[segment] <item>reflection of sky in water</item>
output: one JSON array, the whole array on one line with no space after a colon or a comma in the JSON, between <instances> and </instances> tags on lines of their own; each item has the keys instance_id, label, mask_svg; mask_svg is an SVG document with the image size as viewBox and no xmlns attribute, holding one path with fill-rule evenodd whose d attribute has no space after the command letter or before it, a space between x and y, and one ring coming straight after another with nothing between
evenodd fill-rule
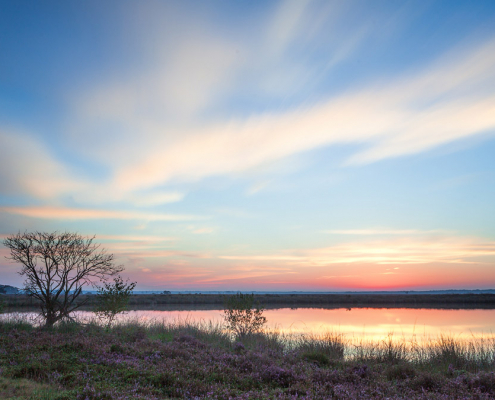
<instances>
[{"instance_id":1,"label":"reflection of sky in water","mask_svg":"<svg viewBox=\"0 0 495 400\"><path fill-rule=\"evenodd\" d=\"M495 333L495 310L457 310L435 309L374 309L370 308L336 309L301 308L296 309L284 308L265 310L264 314L268 321L268 328L277 330L284 333L313 333L317 334L327 332L342 333L348 337L365 338L371 340L380 340L392 332L396 338L410 338L413 334L419 338L435 337L441 334L449 334L465 337L478 336L482 335L486 337ZM162 321L169 322L205 322L222 323L222 315L220 310L193 310L173 311L151 310L135 310L119 317L120 320ZM93 313L85 311L80 311L75 314L82 319L95 317ZM34 313L21 313L25 315L34 315ZM4 314L5 318L10 314Z\"/></svg>"}]
</instances>

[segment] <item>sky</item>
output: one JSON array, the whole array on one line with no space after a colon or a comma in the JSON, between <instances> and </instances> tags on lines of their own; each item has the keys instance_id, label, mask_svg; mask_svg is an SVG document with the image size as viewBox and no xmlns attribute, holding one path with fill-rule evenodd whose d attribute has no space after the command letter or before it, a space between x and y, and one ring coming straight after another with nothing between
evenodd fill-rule
<instances>
[{"instance_id":1,"label":"sky","mask_svg":"<svg viewBox=\"0 0 495 400\"><path fill-rule=\"evenodd\" d=\"M125 267L124 277L137 282L137 290L230 290L291 291L478 289L495 288L495 1L315 1L50 1L0 0L0 238L31 231L70 231L93 237ZM8 250L0 245L0 283L22 287L21 267L5 259Z\"/></svg>"}]
</instances>

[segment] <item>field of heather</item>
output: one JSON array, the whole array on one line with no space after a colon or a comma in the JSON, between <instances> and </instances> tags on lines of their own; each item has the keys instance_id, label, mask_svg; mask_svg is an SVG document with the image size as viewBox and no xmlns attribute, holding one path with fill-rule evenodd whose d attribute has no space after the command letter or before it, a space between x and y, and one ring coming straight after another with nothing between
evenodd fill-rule
<instances>
[{"instance_id":1,"label":"field of heather","mask_svg":"<svg viewBox=\"0 0 495 400\"><path fill-rule=\"evenodd\" d=\"M84 400L101 399L360 399L493 399L495 395L495 340L488 338L473 338L462 342L446 335L420 343L388 339L373 343L356 342L341 335L329 333L321 335L286 335L278 333L262 333L235 340L218 324L181 322L168 323L155 321L146 324L128 321L107 329L95 323L84 324L76 323L59 324L52 329L38 329L20 319L0 322L0 399Z\"/></svg>"}]
</instances>

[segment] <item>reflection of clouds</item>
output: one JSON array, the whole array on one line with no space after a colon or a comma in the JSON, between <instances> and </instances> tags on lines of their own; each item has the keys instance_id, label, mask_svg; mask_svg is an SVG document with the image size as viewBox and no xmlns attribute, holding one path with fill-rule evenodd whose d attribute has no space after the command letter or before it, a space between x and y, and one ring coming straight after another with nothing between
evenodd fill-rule
<instances>
[{"instance_id":1,"label":"reflection of clouds","mask_svg":"<svg viewBox=\"0 0 495 400\"><path fill-rule=\"evenodd\" d=\"M301 308L294 310L290 309L266 310L265 313L271 326L278 325L281 332L304 333L315 333L319 334L330 332L345 334L347 338L353 337L377 340L385 338L389 333L394 332L394 339L401 340L403 336L410 338L415 335L419 338L425 335L434 337L444 333L484 335L491 335L495 330L495 310L445 310L423 309L394 309L352 308L351 312L346 312L346 309L335 309L331 310Z\"/></svg>"},{"instance_id":2,"label":"reflection of clouds","mask_svg":"<svg viewBox=\"0 0 495 400\"><path fill-rule=\"evenodd\" d=\"M437 338L442 334L449 334L461 339L466 339L482 336L486 338L492 337L495 330L495 310L392 309L354 308L349 312L344 308L338 309L300 308L294 309L268 309L263 312L268 321L267 329L285 334L297 334L320 335L331 333L344 335L344 340L353 341L380 341L388 338L391 333L391 339L399 341L410 340L414 337L419 342ZM157 310L133 310L123 315L116 316L118 321L131 321L175 323L219 323L223 323L221 310L196 310L192 309L181 311ZM78 318L85 320L94 318L94 313L85 311L76 312ZM24 313L20 315L34 316L34 313ZM0 318L8 318L10 314L5 314Z\"/></svg>"}]
</instances>

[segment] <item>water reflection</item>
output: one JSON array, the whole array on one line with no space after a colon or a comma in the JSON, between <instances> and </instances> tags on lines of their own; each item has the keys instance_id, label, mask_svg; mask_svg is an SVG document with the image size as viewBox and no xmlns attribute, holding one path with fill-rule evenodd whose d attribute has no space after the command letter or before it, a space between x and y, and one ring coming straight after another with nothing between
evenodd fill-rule
<instances>
[{"instance_id":1,"label":"water reflection","mask_svg":"<svg viewBox=\"0 0 495 400\"><path fill-rule=\"evenodd\" d=\"M280 308L265 310L269 330L277 330L284 333L312 333L317 334L324 333L329 331L344 334L348 337L361 338L368 340L380 340L393 333L395 338L408 339L414 336L418 338L428 338L436 337L441 334L450 334L460 337L467 337L477 336L491 337L495 330L495 309L424 309L402 308L338 308L334 309L316 308ZM222 323L222 311L217 309L163 309L157 310L133 310L124 315L119 316L119 320L136 320L147 322L155 320L169 322L205 322ZM86 320L94 318L94 313L87 311L79 311L74 315L81 320ZM31 317L36 314L32 311L18 313L26 317ZM13 313L2 314L2 318L9 318Z\"/></svg>"}]
</instances>

